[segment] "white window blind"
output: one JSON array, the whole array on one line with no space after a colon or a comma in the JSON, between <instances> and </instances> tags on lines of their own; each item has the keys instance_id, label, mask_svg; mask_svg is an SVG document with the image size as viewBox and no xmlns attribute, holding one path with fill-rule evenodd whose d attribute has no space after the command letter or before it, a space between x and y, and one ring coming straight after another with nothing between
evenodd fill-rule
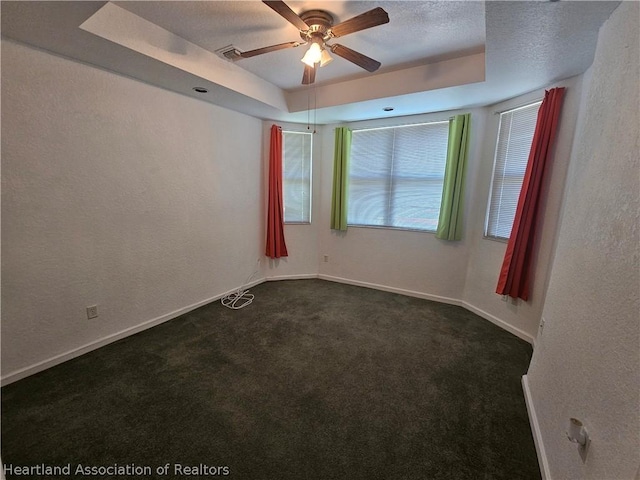
<instances>
[{"instance_id":1,"label":"white window blind","mask_svg":"<svg viewBox=\"0 0 640 480\"><path fill-rule=\"evenodd\" d=\"M311 185L312 175L311 171L312 159L312 133L303 132L283 131L283 186L284 208L284 223L311 223Z\"/></svg>"},{"instance_id":2,"label":"white window blind","mask_svg":"<svg viewBox=\"0 0 640 480\"><path fill-rule=\"evenodd\" d=\"M538 111L541 101L501 113L496 146L492 182L485 224L485 236L500 239L509 239L516 211L518 200L526 169L536 124Z\"/></svg>"},{"instance_id":3,"label":"white window blind","mask_svg":"<svg viewBox=\"0 0 640 480\"><path fill-rule=\"evenodd\" d=\"M349 171L348 202L348 225L373 226L435 231L437 227L443 186L448 137L448 121L431 123L359 130L353 131Z\"/></svg>"}]
</instances>

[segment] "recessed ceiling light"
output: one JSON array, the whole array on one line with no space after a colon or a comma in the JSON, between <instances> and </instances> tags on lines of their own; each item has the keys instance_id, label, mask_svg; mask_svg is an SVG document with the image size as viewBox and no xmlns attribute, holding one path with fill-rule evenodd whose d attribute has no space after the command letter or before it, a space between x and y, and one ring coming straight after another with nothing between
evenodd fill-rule
<instances>
[{"instance_id":1,"label":"recessed ceiling light","mask_svg":"<svg viewBox=\"0 0 640 480\"><path fill-rule=\"evenodd\" d=\"M193 87L193 90L199 93L208 93L208 89L207 89L203 87Z\"/></svg>"},{"instance_id":2,"label":"recessed ceiling light","mask_svg":"<svg viewBox=\"0 0 640 480\"><path fill-rule=\"evenodd\" d=\"M389 112L394 110L394 108L392 107L386 107L382 109L384 110L382 111Z\"/></svg>"}]
</instances>

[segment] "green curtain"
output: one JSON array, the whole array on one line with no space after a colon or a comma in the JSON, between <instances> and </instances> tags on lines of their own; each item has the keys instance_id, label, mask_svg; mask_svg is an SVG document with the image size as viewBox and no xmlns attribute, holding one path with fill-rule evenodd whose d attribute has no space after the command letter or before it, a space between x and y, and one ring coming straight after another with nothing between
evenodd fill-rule
<instances>
[{"instance_id":1,"label":"green curtain","mask_svg":"<svg viewBox=\"0 0 640 480\"><path fill-rule=\"evenodd\" d=\"M348 163L350 155L352 133L350 129L346 127L337 127L335 131L334 163L333 180L333 186L331 210L331 229L347 231L347 189Z\"/></svg>"},{"instance_id":2,"label":"green curtain","mask_svg":"<svg viewBox=\"0 0 640 480\"><path fill-rule=\"evenodd\" d=\"M461 240L462 233L464 202L464 189L466 166L468 154L470 123L470 114L461 114L450 118L447 154L442 198L436 237L445 240Z\"/></svg>"}]
</instances>

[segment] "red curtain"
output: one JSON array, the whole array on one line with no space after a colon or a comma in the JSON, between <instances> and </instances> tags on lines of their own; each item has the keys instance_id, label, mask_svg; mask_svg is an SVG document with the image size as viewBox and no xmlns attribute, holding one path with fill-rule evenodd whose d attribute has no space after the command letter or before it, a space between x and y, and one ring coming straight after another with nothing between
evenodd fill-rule
<instances>
[{"instance_id":1,"label":"red curtain","mask_svg":"<svg viewBox=\"0 0 640 480\"><path fill-rule=\"evenodd\" d=\"M522 299L526 301L529 296L533 251L542 185L547 164L552 161L552 150L560 114L564 92L565 88L555 88L545 92L545 96L538 113L537 121L522 188L520 193L513 225L504 258L497 286L496 293Z\"/></svg>"},{"instance_id":2,"label":"red curtain","mask_svg":"<svg viewBox=\"0 0 640 480\"><path fill-rule=\"evenodd\" d=\"M267 226L266 255L271 258L278 258L288 256L284 235L283 217L284 219L283 208L282 165L282 131L280 127L276 125L272 125L271 129L270 144L269 169L268 211L267 216Z\"/></svg>"}]
</instances>

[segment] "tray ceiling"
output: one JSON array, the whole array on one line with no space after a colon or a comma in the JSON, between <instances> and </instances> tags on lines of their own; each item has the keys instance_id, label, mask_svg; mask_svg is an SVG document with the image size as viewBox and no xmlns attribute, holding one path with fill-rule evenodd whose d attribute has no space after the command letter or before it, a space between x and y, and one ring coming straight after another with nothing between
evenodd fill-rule
<instances>
[{"instance_id":1,"label":"tray ceiling","mask_svg":"<svg viewBox=\"0 0 640 480\"><path fill-rule=\"evenodd\" d=\"M2 1L2 38L9 38L260 118L306 122L308 105L317 106L317 122L325 123L480 106L501 101L583 72L592 62L599 27L620 2L566 1L489 1L296 1L286 2L297 14L310 9L326 9L338 23L380 5L389 13L390 23L341 37L338 42L378 60L383 66L373 75L339 57L319 70L315 87L301 87L303 46L231 62L215 52L231 44L242 51L299 39L298 30L260 1L15 2ZM201 85L210 91L200 95L191 89ZM385 106L394 106L394 112L382 112Z\"/></svg>"}]
</instances>

